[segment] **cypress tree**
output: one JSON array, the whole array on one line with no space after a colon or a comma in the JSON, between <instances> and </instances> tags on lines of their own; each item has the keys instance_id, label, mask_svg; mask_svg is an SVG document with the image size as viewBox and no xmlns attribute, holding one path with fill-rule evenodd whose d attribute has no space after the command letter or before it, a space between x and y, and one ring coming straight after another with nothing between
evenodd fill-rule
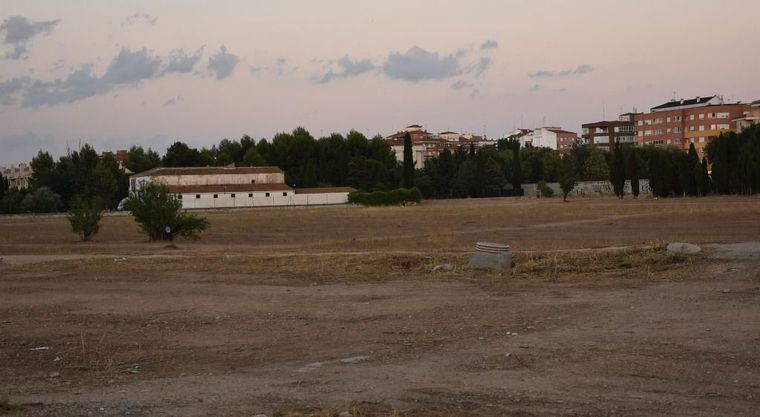
<instances>
[{"instance_id":1,"label":"cypress tree","mask_svg":"<svg viewBox=\"0 0 760 417\"><path fill-rule=\"evenodd\" d=\"M639 178L640 175L639 170L639 157L638 150L632 147L629 151L627 173L631 186L631 191L634 198L637 198L639 194L639 187L640 189Z\"/></svg>"},{"instance_id":2,"label":"cypress tree","mask_svg":"<svg viewBox=\"0 0 760 417\"><path fill-rule=\"evenodd\" d=\"M612 152L613 152L610 170L610 180L612 184L615 195L622 199L624 196L625 170L624 158L623 156L622 149L619 143L615 142Z\"/></svg>"},{"instance_id":3,"label":"cypress tree","mask_svg":"<svg viewBox=\"0 0 760 417\"><path fill-rule=\"evenodd\" d=\"M511 179L510 180L514 191L520 195L522 195L522 174L520 158L520 143L516 140L512 140L511 145L513 158Z\"/></svg>"},{"instance_id":4,"label":"cypress tree","mask_svg":"<svg viewBox=\"0 0 760 417\"><path fill-rule=\"evenodd\" d=\"M702 179L704 186L703 190L704 194L702 195L709 195L712 191L712 181L709 175L708 170L708 165L707 158L703 158L701 163Z\"/></svg>"},{"instance_id":5,"label":"cypress tree","mask_svg":"<svg viewBox=\"0 0 760 417\"><path fill-rule=\"evenodd\" d=\"M414 173L415 169L414 162L412 144L411 135L407 132L404 138L404 144L403 177L403 186L406 188L414 188Z\"/></svg>"}]
</instances>

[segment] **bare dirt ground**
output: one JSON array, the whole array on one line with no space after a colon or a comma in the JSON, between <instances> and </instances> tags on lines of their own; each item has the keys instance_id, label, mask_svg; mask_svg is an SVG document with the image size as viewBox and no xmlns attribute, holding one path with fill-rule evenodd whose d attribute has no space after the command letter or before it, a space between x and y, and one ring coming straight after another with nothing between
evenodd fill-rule
<instances>
[{"instance_id":1,"label":"bare dirt ground","mask_svg":"<svg viewBox=\"0 0 760 417\"><path fill-rule=\"evenodd\" d=\"M751 242L760 240L760 198L723 198L622 201L602 198L561 203L557 200L502 199L431 202L409 208L334 208L204 212L212 225L199 242L147 243L129 216L108 216L93 243L78 243L62 217L0 217L0 398L0 411L20 416L166 416L337 415L348 410L353 416L613 416L760 416L760 245ZM507 241L515 251L516 268L504 273L468 271L467 256L477 240ZM704 253L692 256L668 254L663 247L669 240L703 244ZM457 266L455 271L434 273L430 269L445 262Z\"/></svg>"}]
</instances>

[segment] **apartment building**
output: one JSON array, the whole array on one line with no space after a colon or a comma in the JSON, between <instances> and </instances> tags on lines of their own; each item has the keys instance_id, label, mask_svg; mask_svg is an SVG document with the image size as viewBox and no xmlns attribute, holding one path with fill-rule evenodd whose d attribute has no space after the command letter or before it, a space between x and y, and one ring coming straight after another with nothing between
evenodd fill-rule
<instances>
[{"instance_id":1,"label":"apartment building","mask_svg":"<svg viewBox=\"0 0 760 417\"><path fill-rule=\"evenodd\" d=\"M33 171L31 165L24 163L22 163L17 165L8 167L0 167L0 172L8 181L10 189L24 189L29 187Z\"/></svg>"},{"instance_id":2,"label":"apartment building","mask_svg":"<svg viewBox=\"0 0 760 417\"><path fill-rule=\"evenodd\" d=\"M726 104L720 95L683 100L673 100L650 109L650 113L641 113L633 115L637 145L652 145L660 147L671 147L687 151L693 142L699 155L703 157L705 145L721 133L734 129L732 121L743 116L749 112L751 108L750 104L738 102Z\"/></svg>"},{"instance_id":3,"label":"apartment building","mask_svg":"<svg viewBox=\"0 0 760 417\"><path fill-rule=\"evenodd\" d=\"M734 129L738 132L744 129L756 124L760 124L760 100L756 100L750 104L749 110L745 111L741 117L736 118L732 120L734 124Z\"/></svg>"},{"instance_id":4,"label":"apartment building","mask_svg":"<svg viewBox=\"0 0 760 417\"><path fill-rule=\"evenodd\" d=\"M627 144L635 144L635 129L631 113L620 116L620 119L615 121L602 121L590 123L586 123L582 125L582 143L590 147L595 147L604 150L609 151L614 143Z\"/></svg>"},{"instance_id":5,"label":"apartment building","mask_svg":"<svg viewBox=\"0 0 760 417\"><path fill-rule=\"evenodd\" d=\"M577 133L565 130L559 127L541 127L531 131L522 132L522 128L517 136L517 140L519 140L522 147L528 146L539 147L544 147L559 151L561 153L567 153L578 140ZM511 138L514 134L509 136Z\"/></svg>"},{"instance_id":6,"label":"apartment building","mask_svg":"<svg viewBox=\"0 0 760 417\"><path fill-rule=\"evenodd\" d=\"M409 133L412 143L412 151L415 168L420 169L424 167L425 161L438 156L444 149L448 149L453 152L460 147L468 148L472 145L476 148L480 148L486 146L495 146L497 142L489 140L485 137L472 134L461 134L457 132L449 131L442 132L437 134L428 132L421 125L413 124L400 131L386 137L385 139L390 146L399 162L403 161L404 143L405 136Z\"/></svg>"}]
</instances>

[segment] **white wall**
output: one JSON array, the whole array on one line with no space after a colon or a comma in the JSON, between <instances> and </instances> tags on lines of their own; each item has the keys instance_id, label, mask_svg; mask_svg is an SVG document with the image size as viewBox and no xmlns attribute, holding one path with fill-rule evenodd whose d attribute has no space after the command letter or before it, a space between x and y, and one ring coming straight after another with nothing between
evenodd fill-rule
<instances>
[{"instance_id":1,"label":"white wall","mask_svg":"<svg viewBox=\"0 0 760 417\"><path fill-rule=\"evenodd\" d=\"M217 198L213 197L215 193L192 193L182 194L182 204L184 209L234 208L239 207L270 207L293 206L348 204L348 192L297 194L291 191L269 191L271 192L216 193ZM234 193L236 198L231 198ZM288 194L283 197L283 193ZM253 193L253 197L248 196ZM197 194L201 198L196 198Z\"/></svg>"}]
</instances>

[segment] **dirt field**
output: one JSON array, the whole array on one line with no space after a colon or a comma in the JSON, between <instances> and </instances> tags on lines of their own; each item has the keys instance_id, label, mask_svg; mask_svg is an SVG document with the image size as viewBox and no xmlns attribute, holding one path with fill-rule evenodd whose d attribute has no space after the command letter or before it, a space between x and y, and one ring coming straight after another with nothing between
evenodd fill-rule
<instances>
[{"instance_id":1,"label":"dirt field","mask_svg":"<svg viewBox=\"0 0 760 417\"><path fill-rule=\"evenodd\" d=\"M146 242L129 216L107 216L93 243L78 243L63 217L0 217L0 410L15 416L296 416L494 416L760 416L760 244L736 245L732 243L760 241L760 198L721 198L621 201L599 198L563 203L559 200L504 199L428 202L416 207L283 209L204 213L212 225L199 241L178 241L171 245ZM504 273L470 271L465 265L476 240L508 242L515 252L516 267ZM674 240L704 245L700 255L668 255L663 246ZM431 272L434 265L454 264L454 272Z\"/></svg>"}]
</instances>

